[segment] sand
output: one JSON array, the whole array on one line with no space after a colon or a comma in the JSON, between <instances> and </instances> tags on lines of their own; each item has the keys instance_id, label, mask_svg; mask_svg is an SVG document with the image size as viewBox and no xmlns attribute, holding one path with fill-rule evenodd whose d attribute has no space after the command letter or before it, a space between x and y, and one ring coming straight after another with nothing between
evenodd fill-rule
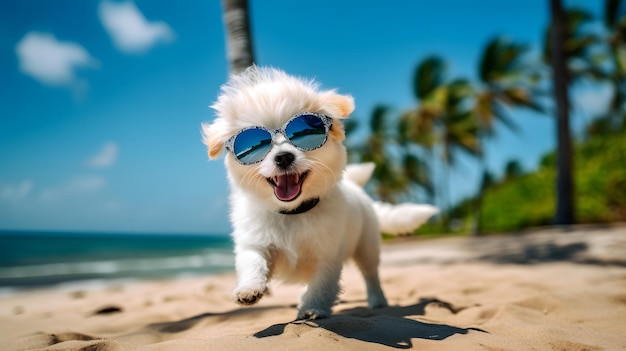
<instances>
[{"instance_id":1,"label":"sand","mask_svg":"<svg viewBox=\"0 0 626 351\"><path fill-rule=\"evenodd\" d=\"M381 276L391 307L374 311L366 308L364 285L355 267L348 264L342 279L344 290L331 318L312 321L294 321L301 287L273 284L270 294L254 307L240 308L230 300L229 295L236 282L235 274L144 282L123 282L97 287L52 288L25 292L0 298L0 350L284 350L386 350L395 349L442 350L626 350L626 225L603 228L578 226L575 230L546 229L523 234L481 238L454 238L423 240L398 240L384 246Z\"/></svg>"}]
</instances>

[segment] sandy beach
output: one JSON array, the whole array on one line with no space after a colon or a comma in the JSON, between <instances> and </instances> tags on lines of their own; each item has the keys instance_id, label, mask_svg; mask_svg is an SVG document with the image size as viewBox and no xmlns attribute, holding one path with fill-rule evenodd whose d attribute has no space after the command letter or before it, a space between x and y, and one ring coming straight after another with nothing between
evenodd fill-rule
<instances>
[{"instance_id":1,"label":"sandy beach","mask_svg":"<svg viewBox=\"0 0 626 351\"><path fill-rule=\"evenodd\" d=\"M381 274L383 285L391 306L380 310L366 309L364 285L355 267L347 264L342 279L343 292L331 318L312 321L295 321L296 306L303 287L272 284L271 294L254 307L240 308L231 301L230 294L236 283L235 274L229 274L159 281L121 282L98 287L70 287L33 290L0 297L0 350L356 350L414 349L421 350L626 350L626 225L606 227L577 227L568 231L552 228L517 234L476 238L461 237L425 240L400 238L383 246Z\"/></svg>"}]
</instances>

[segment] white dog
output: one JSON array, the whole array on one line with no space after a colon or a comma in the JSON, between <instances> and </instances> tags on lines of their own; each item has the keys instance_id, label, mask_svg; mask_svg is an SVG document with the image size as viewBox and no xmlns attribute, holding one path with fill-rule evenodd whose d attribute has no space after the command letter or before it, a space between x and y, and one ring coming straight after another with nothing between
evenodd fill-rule
<instances>
[{"instance_id":1,"label":"white dog","mask_svg":"<svg viewBox=\"0 0 626 351\"><path fill-rule=\"evenodd\" d=\"M279 70L269 68L251 67L242 74L233 76L221 89L221 94L213 107L217 113L217 119L210 125L203 124L203 134L210 158L218 158L224 149L228 150L225 163L231 188L231 217L235 247L238 285L233 294L236 301L243 305L254 305L266 292L270 278L276 277L288 282L308 283L308 288L302 299L297 319L315 319L329 316L340 291L339 281L344 261L352 257L365 278L369 307L374 308L387 306L387 302L380 285L378 273L381 228L387 232L408 232L421 224L436 212L436 208L426 205L403 205L399 207L373 202L357 183L363 184L370 176L374 166L361 164L346 171L346 150L341 141L345 138L342 122L354 109L353 97L338 94L331 90L321 91L314 82L293 77Z\"/></svg>"}]
</instances>

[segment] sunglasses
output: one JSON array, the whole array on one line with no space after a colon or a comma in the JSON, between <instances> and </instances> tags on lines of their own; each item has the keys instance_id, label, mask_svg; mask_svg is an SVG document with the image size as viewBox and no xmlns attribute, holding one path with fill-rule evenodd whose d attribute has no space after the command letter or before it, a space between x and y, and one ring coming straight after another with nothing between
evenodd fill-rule
<instances>
[{"instance_id":1,"label":"sunglasses","mask_svg":"<svg viewBox=\"0 0 626 351\"><path fill-rule=\"evenodd\" d=\"M279 129L269 129L259 126L248 127L241 130L226 141L225 146L234 156L239 163L245 165L251 165L262 161L271 149L274 140L274 136L279 133L285 136L288 141L295 147L303 151L309 151L317 149L324 145L327 140L328 134L333 122L332 118L321 114L310 112L303 112L292 117Z\"/></svg>"}]
</instances>

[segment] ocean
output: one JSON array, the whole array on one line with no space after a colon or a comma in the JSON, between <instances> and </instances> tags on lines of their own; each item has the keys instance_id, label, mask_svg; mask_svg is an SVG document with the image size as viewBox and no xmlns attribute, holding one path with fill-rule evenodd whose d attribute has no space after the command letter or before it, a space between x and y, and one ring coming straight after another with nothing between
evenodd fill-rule
<instances>
[{"instance_id":1,"label":"ocean","mask_svg":"<svg viewBox=\"0 0 626 351\"><path fill-rule=\"evenodd\" d=\"M91 233L71 232L48 232L0 231L0 290L11 290L81 282L104 282L119 279L155 279L214 274L223 272L234 271L234 257L230 237L223 235L154 234Z\"/></svg>"}]
</instances>

